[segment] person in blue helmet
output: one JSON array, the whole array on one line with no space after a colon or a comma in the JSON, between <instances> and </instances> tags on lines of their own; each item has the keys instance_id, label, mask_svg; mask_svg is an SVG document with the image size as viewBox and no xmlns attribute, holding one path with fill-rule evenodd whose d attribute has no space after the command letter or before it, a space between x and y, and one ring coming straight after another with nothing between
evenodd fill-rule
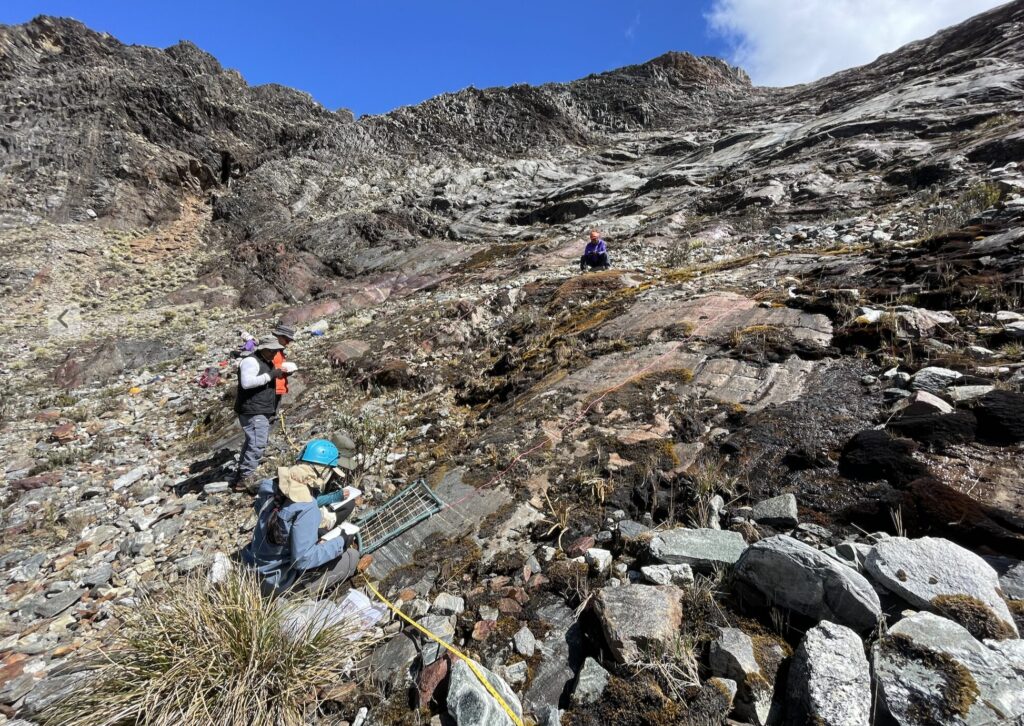
<instances>
[{"instance_id":1,"label":"person in blue helmet","mask_svg":"<svg viewBox=\"0 0 1024 726\"><path fill-rule=\"evenodd\" d=\"M356 501L351 501L335 512L317 505L316 499L339 463L339 451L336 445L324 438L308 441L295 466L279 467L276 479L264 479L260 484L255 502L257 521L252 540L242 552L242 560L261 575L264 595L275 595L292 588L304 588L311 594L322 592L349 579L355 572L361 556L355 545L355 534L358 530L350 525L335 527L352 513Z\"/></svg>"}]
</instances>

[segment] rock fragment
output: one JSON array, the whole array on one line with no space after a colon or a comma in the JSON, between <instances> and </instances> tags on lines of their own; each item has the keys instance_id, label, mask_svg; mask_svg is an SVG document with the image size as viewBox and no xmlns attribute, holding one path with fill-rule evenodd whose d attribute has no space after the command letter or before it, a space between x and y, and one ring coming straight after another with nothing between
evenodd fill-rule
<instances>
[{"instance_id":1,"label":"rock fragment","mask_svg":"<svg viewBox=\"0 0 1024 726\"><path fill-rule=\"evenodd\" d=\"M707 572L721 566L732 565L737 561L747 546L742 536L736 532L711 529L696 529L679 528L657 533L651 542L650 552L655 559L664 564L686 564L699 571Z\"/></svg>"},{"instance_id":2,"label":"rock fragment","mask_svg":"<svg viewBox=\"0 0 1024 726\"><path fill-rule=\"evenodd\" d=\"M595 610L601 623L606 640L613 655L619 662L629 664L641 661L647 652L662 652L677 638L682 619L681 599L683 592L676 587L666 586L633 585L626 587L601 589L594 600Z\"/></svg>"},{"instance_id":3,"label":"rock fragment","mask_svg":"<svg viewBox=\"0 0 1024 726\"><path fill-rule=\"evenodd\" d=\"M869 666L860 637L849 628L827 621L823 621L807 632L794 655L787 681L787 723L791 725L816 724L823 726L868 726L871 721L872 692Z\"/></svg>"},{"instance_id":4,"label":"rock fragment","mask_svg":"<svg viewBox=\"0 0 1024 726\"><path fill-rule=\"evenodd\" d=\"M797 499L793 493L788 493L756 503L752 510L752 517L757 523L779 528L788 528L795 527L798 523Z\"/></svg>"}]
</instances>

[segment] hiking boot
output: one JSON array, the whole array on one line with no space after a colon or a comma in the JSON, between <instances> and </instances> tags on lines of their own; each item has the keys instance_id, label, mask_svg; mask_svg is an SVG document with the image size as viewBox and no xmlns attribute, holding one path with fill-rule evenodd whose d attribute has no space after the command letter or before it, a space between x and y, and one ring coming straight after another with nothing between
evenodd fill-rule
<instances>
[{"instance_id":1,"label":"hiking boot","mask_svg":"<svg viewBox=\"0 0 1024 726\"><path fill-rule=\"evenodd\" d=\"M241 478L236 478L231 484L232 491L239 493L246 493L254 496L258 491L260 479L256 474L251 474Z\"/></svg>"}]
</instances>

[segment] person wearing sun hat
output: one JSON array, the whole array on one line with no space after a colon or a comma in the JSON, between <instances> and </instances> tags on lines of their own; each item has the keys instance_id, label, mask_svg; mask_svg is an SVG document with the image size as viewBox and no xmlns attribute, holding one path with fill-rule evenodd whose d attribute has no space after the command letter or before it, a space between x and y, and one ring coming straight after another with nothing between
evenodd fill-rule
<instances>
[{"instance_id":1,"label":"person wearing sun hat","mask_svg":"<svg viewBox=\"0 0 1024 726\"><path fill-rule=\"evenodd\" d=\"M334 528L334 516L343 521L352 511L354 505L343 508L336 513L330 513L317 505L317 497L339 463L339 450L332 442L322 439L314 439L305 446L296 465L279 467L276 479L264 479L260 484L255 503L257 522L251 543L243 550L242 559L256 570L262 578L264 594L271 595L296 587L303 587L311 594L319 593L350 578L356 572L361 556L355 545L355 534L359 530L349 524ZM334 530L324 533L324 519L330 514L332 520L327 523Z\"/></svg>"},{"instance_id":2,"label":"person wearing sun hat","mask_svg":"<svg viewBox=\"0 0 1024 726\"><path fill-rule=\"evenodd\" d=\"M276 393L275 382L288 374L273 365L272 361L275 354L283 348L273 336L266 336L260 339L255 349L255 354L241 359L238 370L238 386L234 409L244 433L244 438L234 479L232 483L236 491L246 487L259 466L268 442L271 425L276 416L279 399Z\"/></svg>"},{"instance_id":3,"label":"person wearing sun hat","mask_svg":"<svg viewBox=\"0 0 1024 726\"><path fill-rule=\"evenodd\" d=\"M275 368L284 370L286 374L294 371L294 364L285 365L287 359L286 348L295 338L295 328L280 322L271 332L281 346L280 350L276 351L272 361ZM275 380L275 387L279 405L283 396L289 392L287 375Z\"/></svg>"}]
</instances>

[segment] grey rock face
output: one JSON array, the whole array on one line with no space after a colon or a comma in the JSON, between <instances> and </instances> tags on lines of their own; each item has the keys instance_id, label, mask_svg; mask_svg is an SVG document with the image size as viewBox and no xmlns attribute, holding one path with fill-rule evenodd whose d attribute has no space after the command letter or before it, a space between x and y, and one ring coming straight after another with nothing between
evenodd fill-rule
<instances>
[{"instance_id":1,"label":"grey rock face","mask_svg":"<svg viewBox=\"0 0 1024 726\"><path fill-rule=\"evenodd\" d=\"M756 522L774 527L795 527L798 523L797 501L795 495L788 493L755 504L752 511L752 517Z\"/></svg>"},{"instance_id":2,"label":"grey rock face","mask_svg":"<svg viewBox=\"0 0 1024 726\"><path fill-rule=\"evenodd\" d=\"M865 570L876 581L914 606L943 614L965 626L979 637L1018 637L1017 629L1008 607L999 591L999 577L989 564L977 555L945 539L927 537L913 540L901 537L893 537L877 543L865 559Z\"/></svg>"},{"instance_id":3,"label":"grey rock face","mask_svg":"<svg viewBox=\"0 0 1024 726\"><path fill-rule=\"evenodd\" d=\"M611 675L596 660L588 657L580 670L572 696L573 703L578 706L584 706L594 703L600 699Z\"/></svg>"},{"instance_id":4,"label":"grey rock face","mask_svg":"<svg viewBox=\"0 0 1024 726\"><path fill-rule=\"evenodd\" d=\"M606 588L599 591L594 601L606 640L615 658L621 663L634 663L641 659L644 651L664 649L677 637L682 618L680 602L683 592L671 586L632 585L628 587Z\"/></svg>"},{"instance_id":5,"label":"grey rock face","mask_svg":"<svg viewBox=\"0 0 1024 726\"><path fill-rule=\"evenodd\" d=\"M651 541L650 549L651 555L661 563L670 564L686 564L699 571L709 571L718 566L731 565L737 561L747 546L741 535L735 532L710 529L690 529L680 528L658 533Z\"/></svg>"},{"instance_id":6,"label":"grey rock face","mask_svg":"<svg viewBox=\"0 0 1024 726\"><path fill-rule=\"evenodd\" d=\"M39 714L49 707L72 693L82 681L88 677L87 673L80 672L61 676L50 677L38 683L25 697L19 715L31 719Z\"/></svg>"},{"instance_id":7,"label":"grey rock face","mask_svg":"<svg viewBox=\"0 0 1024 726\"><path fill-rule=\"evenodd\" d=\"M1020 640L979 642L966 629L950 620L927 612L920 612L900 620L873 649L872 656L878 687L878 705L902 726L924 726L928 724L975 725L1018 722L1024 711L1024 689L1020 688L1024 671L1024 649Z\"/></svg>"},{"instance_id":8,"label":"grey rock face","mask_svg":"<svg viewBox=\"0 0 1024 726\"><path fill-rule=\"evenodd\" d=\"M829 620L847 625L859 632L865 632L874 626L881 612L880 602L875 591L863 576L810 546L786 535L778 535L752 544L736 564L735 572L739 580L763 595L767 602L818 620Z\"/></svg>"},{"instance_id":9,"label":"grey rock face","mask_svg":"<svg viewBox=\"0 0 1024 726\"><path fill-rule=\"evenodd\" d=\"M447 701L448 712L459 726L513 726L512 720L479 680L464 661L459 660L454 663L451 673ZM476 666L518 717L522 718L522 707L520 701L506 683L495 674L482 666Z\"/></svg>"},{"instance_id":10,"label":"grey rock face","mask_svg":"<svg viewBox=\"0 0 1024 726\"><path fill-rule=\"evenodd\" d=\"M862 641L858 635L848 628L828 621L824 621L807 632L794 655L787 683L787 723L796 726L813 723L823 726L866 726L870 723L872 698L870 672Z\"/></svg>"},{"instance_id":11,"label":"grey rock face","mask_svg":"<svg viewBox=\"0 0 1024 726\"><path fill-rule=\"evenodd\" d=\"M403 633L399 633L393 637L386 643L374 650L370 658L370 667L369 676L374 682L393 687L400 687L408 678L410 666L417 655L417 649L414 641Z\"/></svg>"}]
</instances>

